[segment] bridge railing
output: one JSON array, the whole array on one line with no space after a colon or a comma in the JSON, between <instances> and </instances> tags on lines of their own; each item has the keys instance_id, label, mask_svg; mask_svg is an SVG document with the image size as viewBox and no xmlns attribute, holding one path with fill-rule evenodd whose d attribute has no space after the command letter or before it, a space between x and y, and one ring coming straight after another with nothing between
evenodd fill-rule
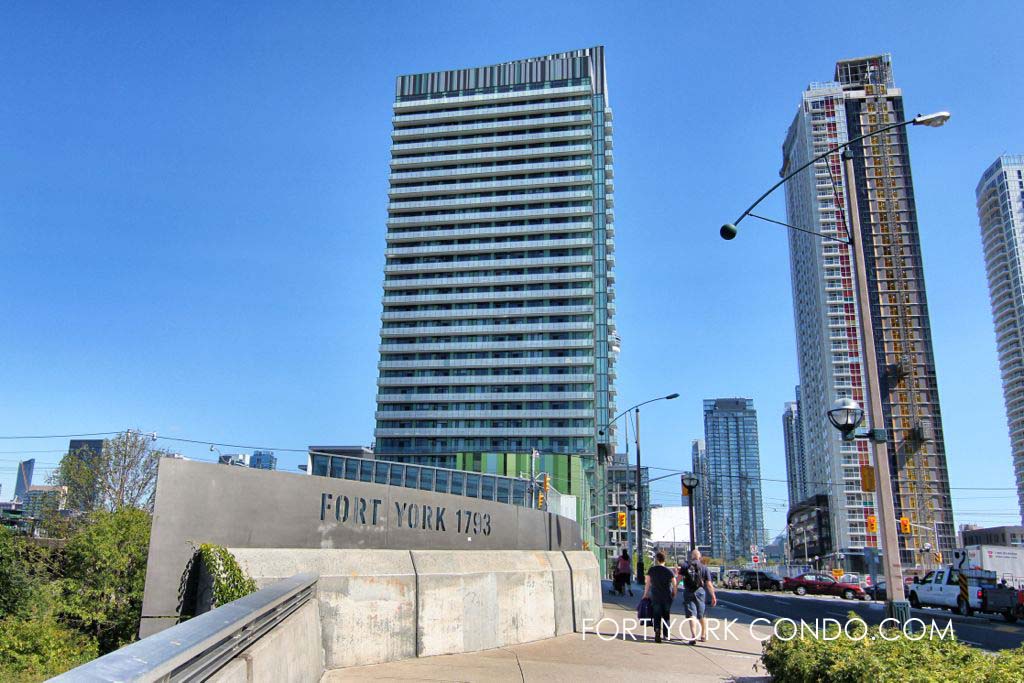
<instances>
[{"instance_id":1,"label":"bridge railing","mask_svg":"<svg viewBox=\"0 0 1024 683\"><path fill-rule=\"evenodd\" d=\"M50 680L66 683L88 681L118 681L169 682L205 679L224 665L285 619L314 596L319 575L312 573L300 573L253 593L115 651Z\"/></svg>"}]
</instances>

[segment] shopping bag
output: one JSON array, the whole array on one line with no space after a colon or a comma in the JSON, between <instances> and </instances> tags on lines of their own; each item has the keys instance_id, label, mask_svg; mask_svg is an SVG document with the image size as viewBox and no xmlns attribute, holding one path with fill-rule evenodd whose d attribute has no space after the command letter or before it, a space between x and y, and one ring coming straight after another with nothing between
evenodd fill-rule
<instances>
[{"instance_id":1,"label":"shopping bag","mask_svg":"<svg viewBox=\"0 0 1024 683\"><path fill-rule=\"evenodd\" d=\"M638 605L637 614L637 618L641 623L650 621L653 616L652 603L649 598L643 598Z\"/></svg>"}]
</instances>

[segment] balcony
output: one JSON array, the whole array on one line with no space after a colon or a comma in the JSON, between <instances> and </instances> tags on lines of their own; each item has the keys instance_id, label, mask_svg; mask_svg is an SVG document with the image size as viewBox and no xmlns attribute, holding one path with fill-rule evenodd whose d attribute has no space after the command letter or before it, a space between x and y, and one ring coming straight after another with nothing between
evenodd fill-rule
<instances>
[{"instance_id":1,"label":"balcony","mask_svg":"<svg viewBox=\"0 0 1024 683\"><path fill-rule=\"evenodd\" d=\"M592 304L575 306L557 306L522 308L461 309L440 310L394 311L385 310L381 317L382 321L411 320L473 319L523 317L570 315L593 313L594 309Z\"/></svg>"},{"instance_id":2,"label":"balcony","mask_svg":"<svg viewBox=\"0 0 1024 683\"><path fill-rule=\"evenodd\" d=\"M593 418L595 410L579 409L560 410L546 409L526 409L522 410L427 410L405 411L375 411L375 420L401 420L424 419L438 420L527 419L580 419Z\"/></svg>"},{"instance_id":3,"label":"balcony","mask_svg":"<svg viewBox=\"0 0 1024 683\"><path fill-rule=\"evenodd\" d=\"M444 135L480 131L502 131L523 128L550 127L564 125L587 124L592 123L592 115L587 114L566 114L549 116L537 118L529 118L499 121L492 121L464 124L454 124L430 126L403 128L397 128L392 133L392 139L414 139L420 137L431 137L437 135Z\"/></svg>"},{"instance_id":4,"label":"balcony","mask_svg":"<svg viewBox=\"0 0 1024 683\"><path fill-rule=\"evenodd\" d=\"M591 185L593 181L591 173L577 173L573 175L559 176L552 177L548 176L520 179L506 180L491 180L463 183L449 183L438 185L395 186L390 188L389 194L392 198L402 196L425 196L441 194L463 193L509 189L526 189L550 186L554 185L558 186Z\"/></svg>"},{"instance_id":5,"label":"balcony","mask_svg":"<svg viewBox=\"0 0 1024 683\"><path fill-rule=\"evenodd\" d=\"M593 294L593 289L587 286L567 289L547 289L480 292L439 293L401 295L385 295L382 300L383 305L419 304L434 303L448 303L472 301L483 301L490 302L532 300L537 299L564 299L585 297L589 299Z\"/></svg>"},{"instance_id":6,"label":"balcony","mask_svg":"<svg viewBox=\"0 0 1024 683\"><path fill-rule=\"evenodd\" d=\"M592 110L592 102L588 96L555 102L525 104L515 103L484 108L456 109L419 113L392 115L392 123L396 128L407 127L411 124L438 121L454 121L503 117L516 114L526 114L542 112L586 111Z\"/></svg>"},{"instance_id":7,"label":"balcony","mask_svg":"<svg viewBox=\"0 0 1024 683\"><path fill-rule=\"evenodd\" d=\"M574 356L562 358L546 357L459 359L433 360L387 361L379 361L377 365L378 369L433 369L517 367L521 368L574 366L579 365L592 365L594 361L594 356Z\"/></svg>"},{"instance_id":8,"label":"balcony","mask_svg":"<svg viewBox=\"0 0 1024 683\"><path fill-rule=\"evenodd\" d=\"M548 339L546 340L496 341L422 343L405 344L385 343L379 345L379 353L445 352L454 352L459 353L492 350L542 349L568 349L589 348L593 346L593 339Z\"/></svg>"},{"instance_id":9,"label":"balcony","mask_svg":"<svg viewBox=\"0 0 1024 683\"><path fill-rule=\"evenodd\" d=\"M508 392L486 393L470 393L466 392L438 394L433 393L377 394L376 399L377 404L385 403L452 402L509 401L551 401L594 400L594 393L573 391L561 392L547 391L543 392Z\"/></svg>"},{"instance_id":10,"label":"balcony","mask_svg":"<svg viewBox=\"0 0 1024 683\"><path fill-rule=\"evenodd\" d=\"M416 201L391 202L388 206L388 211L409 211L423 209L438 208L442 209L460 207L487 206L496 206L512 204L528 204L537 202L588 199L593 197L592 189L580 189L527 193L447 199L431 199ZM389 224L398 221L394 218L390 218ZM416 217L408 217L410 222Z\"/></svg>"},{"instance_id":11,"label":"balcony","mask_svg":"<svg viewBox=\"0 0 1024 683\"><path fill-rule=\"evenodd\" d=\"M390 163L392 168L413 168L426 166L456 164L464 162L489 160L494 161L509 159L519 159L525 157L539 157L562 156L573 154L589 154L591 150L590 144L518 148L514 149L420 156L398 157L393 157Z\"/></svg>"},{"instance_id":12,"label":"balcony","mask_svg":"<svg viewBox=\"0 0 1024 683\"><path fill-rule=\"evenodd\" d=\"M451 261L385 265L385 273L409 272L414 273L442 272L466 270L481 270L538 267L551 267L577 265L586 265L592 263L592 255L580 255L578 256L518 258L479 260L463 260Z\"/></svg>"},{"instance_id":13,"label":"balcony","mask_svg":"<svg viewBox=\"0 0 1024 683\"><path fill-rule=\"evenodd\" d=\"M488 177L523 173L537 171L590 168L592 162L590 157L558 161L511 164L513 163L478 165L422 171L397 171L389 174L389 180L393 182L405 182L410 180L465 177Z\"/></svg>"},{"instance_id":14,"label":"balcony","mask_svg":"<svg viewBox=\"0 0 1024 683\"><path fill-rule=\"evenodd\" d=\"M557 87L489 93L482 93L454 96L440 97L394 102L393 107L394 112L400 115L406 112L415 112L448 108L462 107L480 104L501 103L537 99L576 94L591 94L591 88L587 85ZM401 120L407 120L403 115Z\"/></svg>"},{"instance_id":15,"label":"balcony","mask_svg":"<svg viewBox=\"0 0 1024 683\"><path fill-rule=\"evenodd\" d=\"M585 373L572 375L567 374L465 375L442 377L378 377L377 386L451 386L455 385L482 386L524 384L593 384L595 377L593 373Z\"/></svg>"},{"instance_id":16,"label":"balcony","mask_svg":"<svg viewBox=\"0 0 1024 683\"><path fill-rule=\"evenodd\" d=\"M552 273L496 275L461 276L433 278L416 278L397 280L384 280L384 290L419 289L430 287L511 284L520 284L544 282L589 281L593 279L592 272L570 272L566 273Z\"/></svg>"},{"instance_id":17,"label":"balcony","mask_svg":"<svg viewBox=\"0 0 1024 683\"><path fill-rule=\"evenodd\" d=\"M419 231L387 232L387 238L388 244L410 241L491 236L521 235L543 233L569 233L588 232L593 229L593 223L589 220L578 220L573 222L508 226L501 226L423 230Z\"/></svg>"},{"instance_id":18,"label":"balcony","mask_svg":"<svg viewBox=\"0 0 1024 683\"><path fill-rule=\"evenodd\" d=\"M594 322L585 322L555 323L523 323L484 325L440 325L409 327L381 328L381 338L392 338L406 336L418 336L472 334L511 334L574 331L586 332L594 330Z\"/></svg>"},{"instance_id":19,"label":"balcony","mask_svg":"<svg viewBox=\"0 0 1024 683\"><path fill-rule=\"evenodd\" d=\"M486 135L463 138L452 138L440 140L403 142L392 144L390 148L392 153L432 151L436 151L472 147L489 147L524 142L547 141L563 141L577 139L588 139L592 136L590 127L582 129L569 128L562 130L539 133L530 133L507 135Z\"/></svg>"},{"instance_id":20,"label":"balcony","mask_svg":"<svg viewBox=\"0 0 1024 683\"><path fill-rule=\"evenodd\" d=\"M431 254L448 254L490 252L515 251L542 249L555 249L573 247L584 247L593 245L593 239L589 237L580 238L529 240L459 244L453 244L407 247L388 247L385 251L385 255L389 257L400 257Z\"/></svg>"}]
</instances>

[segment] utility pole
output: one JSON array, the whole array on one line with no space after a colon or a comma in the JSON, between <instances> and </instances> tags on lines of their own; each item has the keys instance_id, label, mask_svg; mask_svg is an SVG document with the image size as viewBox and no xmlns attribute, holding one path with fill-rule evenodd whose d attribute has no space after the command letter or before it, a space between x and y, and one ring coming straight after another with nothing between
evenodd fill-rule
<instances>
[{"instance_id":1,"label":"utility pole","mask_svg":"<svg viewBox=\"0 0 1024 683\"><path fill-rule=\"evenodd\" d=\"M636 486L636 553L637 583L644 583L645 570L643 556L643 524L642 513L643 507L641 481L641 460L640 437L640 411L638 406L635 410L635 430L636 464L635 482Z\"/></svg>"},{"instance_id":2,"label":"utility pole","mask_svg":"<svg viewBox=\"0 0 1024 683\"><path fill-rule=\"evenodd\" d=\"M843 153L845 176L845 189L849 204L849 213L851 229L849 235L855 258L855 275L857 283L863 354L865 363L867 389L870 397L870 428L878 431L883 423L880 385L872 317L854 171L853 152L847 148ZM906 600L901 567L888 450L886 440L873 438L874 462L878 472L876 479L876 501L878 512L885 575L888 581L887 617L898 619L900 624L906 623L910 616L909 604Z\"/></svg>"}]
</instances>

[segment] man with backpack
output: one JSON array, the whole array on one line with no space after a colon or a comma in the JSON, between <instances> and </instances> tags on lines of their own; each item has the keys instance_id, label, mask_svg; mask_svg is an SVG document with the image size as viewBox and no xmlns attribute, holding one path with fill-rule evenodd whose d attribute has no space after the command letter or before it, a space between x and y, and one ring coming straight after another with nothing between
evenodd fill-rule
<instances>
[{"instance_id":1,"label":"man with backpack","mask_svg":"<svg viewBox=\"0 0 1024 683\"><path fill-rule=\"evenodd\" d=\"M701 554L699 550L693 548L689 561L682 564L679 569L678 580L683 586L683 602L686 619L689 623L692 638L687 642L693 646L697 641L696 625L699 619L700 628L699 640L705 643L707 639L706 598L710 596L712 607L716 606L717 600L709 569L701 561Z\"/></svg>"}]
</instances>

